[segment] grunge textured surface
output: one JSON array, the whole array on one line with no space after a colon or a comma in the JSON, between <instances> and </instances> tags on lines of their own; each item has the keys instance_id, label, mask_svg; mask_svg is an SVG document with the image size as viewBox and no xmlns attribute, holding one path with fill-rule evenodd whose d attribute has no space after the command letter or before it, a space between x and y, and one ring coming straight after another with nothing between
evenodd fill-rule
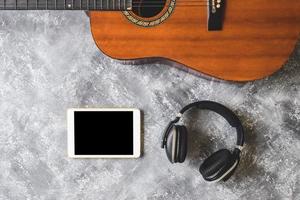
<instances>
[{"instance_id":1,"label":"grunge textured surface","mask_svg":"<svg viewBox=\"0 0 300 200\"><path fill-rule=\"evenodd\" d=\"M0 16L0 199L86 199L129 199L170 199L174 200L213 199L300 199L300 45L296 50L282 70L265 79L247 83L232 83L203 78L163 64L132 65L123 65L104 56L94 44L89 28L89 21L84 12L56 11L7 12L3 11ZM72 107L135 107L143 110L143 156L139 159L118 160L100 159L71 159L67 157L66 109ZM232 148L235 140L235 133L223 119L215 114L205 111L192 110L185 117L185 122L189 130L189 154L184 164L171 165L160 147L160 138L165 125L173 118L181 107L191 102L204 99L217 101L234 110L243 122L246 130L246 144L240 165L234 176L228 182L215 184L205 183L198 171L199 164L210 154L220 148Z\"/></svg>"}]
</instances>

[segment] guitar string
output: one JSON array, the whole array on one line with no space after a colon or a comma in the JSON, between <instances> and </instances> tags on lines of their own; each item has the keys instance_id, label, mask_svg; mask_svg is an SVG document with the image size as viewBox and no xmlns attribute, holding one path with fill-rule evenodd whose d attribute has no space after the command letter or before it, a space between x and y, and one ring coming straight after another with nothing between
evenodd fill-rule
<instances>
[{"instance_id":1,"label":"guitar string","mask_svg":"<svg viewBox=\"0 0 300 200\"><path fill-rule=\"evenodd\" d=\"M149 3L160 3L165 4L169 2L167 1L166 1L153 0L144 2L138 1L132 1L132 3L138 3L142 4ZM178 1L178 0L174 2L179 3L189 2L202 3L210 3L206 0L186 0L182 1L184 0L180 1L182 0Z\"/></svg>"},{"instance_id":2,"label":"guitar string","mask_svg":"<svg viewBox=\"0 0 300 200\"><path fill-rule=\"evenodd\" d=\"M67 4L52 3L48 2L47 4L42 4L37 0L38 4L40 8L36 8L36 5L37 3L31 4L33 5L27 4L22 4L18 3L16 8L16 4L13 4L5 3L5 7L1 7L0 5L0 10L3 9L8 9L6 10L13 9L11 10L26 9L30 9L34 8L39 9L43 9L42 5L43 7L44 5L44 10L51 10L51 9L47 7L53 7L53 8L57 7L59 9L60 7L58 6L63 6ZM153 5L143 5L145 6L138 5L134 5L130 7L139 8L153 8L158 7L156 8L161 8L165 7L162 5L157 4ZM176 4L176 6L185 7L183 6L194 7L201 7L210 6L207 4ZM79 7L81 5L83 4L79 4L71 3L76 6L71 6L74 8L72 9L77 9L86 10ZM95 9L101 11L101 7L99 6L94 7L96 6L88 7L87 5L88 9L87 10L90 10ZM87 4L91 4L93 3L89 3ZM104 5L103 8L104 9L105 9Z\"/></svg>"},{"instance_id":3,"label":"guitar string","mask_svg":"<svg viewBox=\"0 0 300 200\"><path fill-rule=\"evenodd\" d=\"M137 1L132 1L133 6L135 6L137 3L139 6L140 7L144 7L145 3L147 7L148 5L155 6L161 6L166 4L167 2L165 1L154 0L145 2ZM202 5L206 6L210 4L201 4L203 3L207 3L210 1L206 0L188 0L186 1L177 1L176 4L179 5L179 4L182 5L182 3L199 3L201 3L196 5ZM4 5L9 6L10 6L13 4L15 8L19 8L18 7L17 5L19 4L21 5L25 3L23 2L19 2L18 4L18 0L14 1L7 2L9 1L7 0L3 0ZM53 3L48 3L48 0L46 0L45 5L45 6L49 5L53 5ZM34 3L35 4L37 4L38 0L35 0ZM29 5L28 1L26 1L26 6ZM98 0L94 0L95 4L97 1ZM91 1L87 0L87 3ZM109 1L107 1L107 2L109 6ZM74 4L73 0L72 3L73 4ZM192 4L194 5L196 4ZM96 7L95 5L94 7ZM155 3L157 4L154 4Z\"/></svg>"},{"instance_id":4,"label":"guitar string","mask_svg":"<svg viewBox=\"0 0 300 200\"><path fill-rule=\"evenodd\" d=\"M132 3L143 4L149 4L156 3L161 4L165 4L169 3L166 1L153 0L145 2L137 1L132 1ZM181 3L208 3L208 1L206 0L193 0L179 1L177 0L176 3L176 4ZM16 3L20 4L28 2L25 0L25 2L20 2L17 0L15 1L3 0L4 4L8 5L11 4L15 5ZM31 2L37 3L36 2L37 0L35 0ZM46 0L45 3L46 4L49 0ZM95 0L92 0L92 1L96 1ZM112 1L114 2L116 0ZM97 1L98 1L100 0L96 0Z\"/></svg>"},{"instance_id":5,"label":"guitar string","mask_svg":"<svg viewBox=\"0 0 300 200\"><path fill-rule=\"evenodd\" d=\"M153 2L165 4L169 2L167 0L165 1L156 0L152 0L150 1L143 2L141 1L132 1L132 3L143 3L141 4L149 3L153 3ZM176 3L185 2L204 2L208 3L210 1L208 0L189 0L183 1L183 0L181 1L177 0ZM4 2L13 4L18 3L25 3L23 2L19 2L19 0L12 0L14 1L7 0L3 0L4 3L6 3ZM34 0L31 2L35 2L38 0ZM92 0L90 1L94 1L96 0ZM47 0L45 2L46 4ZM86 0L88 1L90 0Z\"/></svg>"},{"instance_id":6,"label":"guitar string","mask_svg":"<svg viewBox=\"0 0 300 200\"><path fill-rule=\"evenodd\" d=\"M113 9L110 6L105 8L105 5L101 10L99 7L95 7L87 6L90 8L86 9L75 6L73 8L64 8L64 7L63 3L61 8L58 3L56 6L57 6L56 9L55 8L55 4L48 4L48 8L46 9L45 6L46 5L38 5L38 7L29 5L27 9L27 7L25 4L22 8L20 4L17 5L19 5L16 9L15 4L11 4L14 6L10 6L9 4L6 4L5 8L1 7L0 6L0 10L56 10L60 10L62 7L66 10L80 10L93 11L97 11ZM163 8L162 6L154 5L153 6L149 5L150 6L130 6L133 8ZM209 5L207 5L178 5L175 7L205 7ZM115 10L119 11L118 10L122 11L123 10L118 8ZM126 9L127 9L127 7L123 8ZM53 9L50 8L53 7ZM79 4L78 6L80 6Z\"/></svg>"},{"instance_id":7,"label":"guitar string","mask_svg":"<svg viewBox=\"0 0 300 200\"><path fill-rule=\"evenodd\" d=\"M165 6L166 2L156 1L158 0L151 0L153 1L143 2L133 1L132 3L132 7L135 8L150 8L161 7ZM210 4L202 4L204 3L208 3L208 0L197 0L199 1L193 0L190 0L186 1L177 1L175 6L179 6L184 7L182 6L191 7L196 7L207 6ZM4 0L4 4L3 9L13 9L11 8L20 9L25 9L24 7L16 6L19 5L23 5L20 1L17 5L17 1L13 2L8 2L8 0ZM96 10L100 7L97 8L96 4L97 0L91 1L87 0L87 9L90 10ZM39 6L46 6L46 11L50 5L50 7L54 5L54 8L56 8L58 3L55 1L53 4L53 0L50 2L47 0L46 1L44 5L40 4ZM44 9L42 8L38 8L37 4L39 4L39 0L35 0L34 3L35 9ZM31 6L28 2L27 0L26 5L26 9L30 8ZM70 9L76 9L74 6L74 1L72 1L72 5ZM90 8L89 4L93 3L94 1L94 8ZM108 1L107 7L108 5L108 9L110 8L109 3ZM65 8L66 3L63 4L64 8ZM78 9L81 9L82 4L80 4L80 8ZM157 4L152 4L155 3ZM192 4L187 4L190 3Z\"/></svg>"},{"instance_id":8,"label":"guitar string","mask_svg":"<svg viewBox=\"0 0 300 200\"><path fill-rule=\"evenodd\" d=\"M142 8L145 7L159 7L163 6L167 3L165 0L165 2L157 0L152 0L150 1L143 2L137 1L133 1L133 7L137 7L137 5ZM208 6L209 0L193 0L179 1L177 0L176 2L176 6ZM157 4L152 4L155 3ZM192 4L187 4L190 3Z\"/></svg>"}]
</instances>

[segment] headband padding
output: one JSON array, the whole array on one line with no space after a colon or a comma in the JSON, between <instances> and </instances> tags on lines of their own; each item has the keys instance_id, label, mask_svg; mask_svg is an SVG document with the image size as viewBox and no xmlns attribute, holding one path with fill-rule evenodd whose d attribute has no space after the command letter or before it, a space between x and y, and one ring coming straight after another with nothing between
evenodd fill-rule
<instances>
[{"instance_id":1,"label":"headband padding","mask_svg":"<svg viewBox=\"0 0 300 200\"><path fill-rule=\"evenodd\" d=\"M211 101L199 101L190 104L181 109L180 113L182 114L186 112L188 110L194 107L196 107L199 109L204 109L212 111L217 113L226 119L231 126L237 129L237 145L243 146L244 142L244 132L243 127L240 121L236 115L229 109L223 105L219 103Z\"/></svg>"},{"instance_id":2,"label":"headband padding","mask_svg":"<svg viewBox=\"0 0 300 200\"><path fill-rule=\"evenodd\" d=\"M201 165L199 170L202 175L205 179L214 176L218 176L220 175L219 172L223 171L224 168L228 166L229 162L231 162L232 158L230 157L232 156L229 150L225 149L222 149L214 153L204 161Z\"/></svg>"},{"instance_id":3,"label":"headband padding","mask_svg":"<svg viewBox=\"0 0 300 200\"><path fill-rule=\"evenodd\" d=\"M179 134L179 144L178 151L179 149L178 156L177 162L182 163L183 163L186 157L187 153L187 130L185 126L179 126L178 124L177 128L178 128L177 130Z\"/></svg>"}]
</instances>

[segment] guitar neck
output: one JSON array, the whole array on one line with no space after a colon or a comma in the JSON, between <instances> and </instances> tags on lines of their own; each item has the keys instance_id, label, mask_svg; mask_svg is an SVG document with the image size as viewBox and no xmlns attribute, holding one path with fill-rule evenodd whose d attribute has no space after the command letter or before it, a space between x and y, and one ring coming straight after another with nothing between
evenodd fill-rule
<instances>
[{"instance_id":1,"label":"guitar neck","mask_svg":"<svg viewBox=\"0 0 300 200\"><path fill-rule=\"evenodd\" d=\"M0 0L0 10L100 10L117 10L115 11L131 10L132 6L132 0Z\"/></svg>"}]
</instances>

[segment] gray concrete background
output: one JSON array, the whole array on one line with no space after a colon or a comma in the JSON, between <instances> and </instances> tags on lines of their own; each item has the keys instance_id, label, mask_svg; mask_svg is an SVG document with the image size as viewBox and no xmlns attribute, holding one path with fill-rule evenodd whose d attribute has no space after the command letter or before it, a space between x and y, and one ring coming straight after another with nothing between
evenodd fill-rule
<instances>
[{"instance_id":1,"label":"gray concrete background","mask_svg":"<svg viewBox=\"0 0 300 200\"><path fill-rule=\"evenodd\" d=\"M0 12L0 199L141 199L296 199L300 199L300 162L299 158L300 146L300 49L299 45L283 69L269 78L244 84L233 83L204 79L169 66L160 64L152 64L133 66L120 64L102 55L94 44L89 28L89 21L83 12L72 12L38 11L24 12ZM103 106L136 107L144 111L144 155L140 159L118 160L97 159L75 160L67 158L66 109L72 107L103 107ZM191 102L205 99L214 100L224 104L235 111L242 120L246 130L246 145L240 165L234 176L226 183L211 184L204 181L197 170L202 160L219 148L232 148L235 140L235 133L224 120L215 114L204 111L190 111L185 118L189 131L189 153L185 163L170 165L160 145L161 133L168 121L172 119L181 107Z\"/></svg>"}]
</instances>

